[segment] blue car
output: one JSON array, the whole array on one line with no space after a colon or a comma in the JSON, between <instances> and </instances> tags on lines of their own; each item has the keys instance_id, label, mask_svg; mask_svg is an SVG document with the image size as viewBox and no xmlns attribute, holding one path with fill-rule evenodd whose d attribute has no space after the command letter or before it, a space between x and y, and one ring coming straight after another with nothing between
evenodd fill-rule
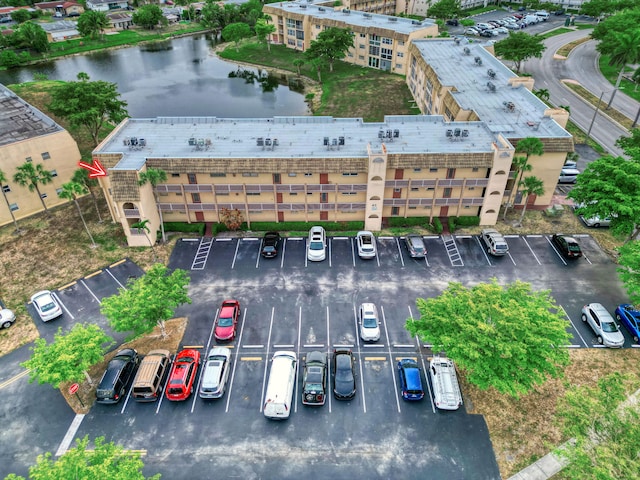
<instances>
[{"instance_id":1,"label":"blue car","mask_svg":"<svg viewBox=\"0 0 640 480\"><path fill-rule=\"evenodd\" d=\"M638 343L640 336L640 311L636 310L632 304L620 304L615 311L615 316L617 320L625 326L632 336L634 341Z\"/></svg>"},{"instance_id":2,"label":"blue car","mask_svg":"<svg viewBox=\"0 0 640 480\"><path fill-rule=\"evenodd\" d=\"M401 359L397 364L403 400L415 401L420 400L424 397L424 392L421 379L420 369L416 361L412 359Z\"/></svg>"}]
</instances>

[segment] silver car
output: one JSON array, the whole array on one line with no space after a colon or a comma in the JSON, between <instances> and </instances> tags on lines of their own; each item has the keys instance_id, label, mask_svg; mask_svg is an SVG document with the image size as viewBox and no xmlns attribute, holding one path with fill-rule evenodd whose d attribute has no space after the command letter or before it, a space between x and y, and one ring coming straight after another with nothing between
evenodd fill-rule
<instances>
[{"instance_id":1,"label":"silver car","mask_svg":"<svg viewBox=\"0 0 640 480\"><path fill-rule=\"evenodd\" d=\"M326 237L324 228L320 226L314 226L309 230L309 235L307 249L307 258L311 261L323 261L326 257Z\"/></svg>"},{"instance_id":2,"label":"silver car","mask_svg":"<svg viewBox=\"0 0 640 480\"><path fill-rule=\"evenodd\" d=\"M15 321L15 315L13 311L9 309L3 308L0 311L0 329L5 328L9 328Z\"/></svg>"},{"instance_id":3,"label":"silver car","mask_svg":"<svg viewBox=\"0 0 640 480\"><path fill-rule=\"evenodd\" d=\"M374 342L380 340L380 331L377 307L372 303L364 303L360 305L358 313L358 320L360 327L360 336L363 341L368 342Z\"/></svg>"},{"instance_id":4,"label":"silver car","mask_svg":"<svg viewBox=\"0 0 640 480\"><path fill-rule=\"evenodd\" d=\"M487 248L488 253L494 256L501 256L506 255L509 249L508 245L502 234L496 230L491 228L481 230L481 237Z\"/></svg>"},{"instance_id":5,"label":"silver car","mask_svg":"<svg viewBox=\"0 0 640 480\"><path fill-rule=\"evenodd\" d=\"M426 248L423 239L420 235L407 235L404 239L408 250L411 257L416 258L421 258L426 257Z\"/></svg>"},{"instance_id":6,"label":"silver car","mask_svg":"<svg viewBox=\"0 0 640 480\"><path fill-rule=\"evenodd\" d=\"M592 303L582 307L582 321L588 323L596 335L599 343L607 347L616 348L622 347L624 343L624 337L615 321L603 305L599 303Z\"/></svg>"},{"instance_id":7,"label":"silver car","mask_svg":"<svg viewBox=\"0 0 640 480\"><path fill-rule=\"evenodd\" d=\"M38 292L31 297L31 301L35 308L39 316L43 322L47 322L61 316L63 312L55 296L50 291L46 290Z\"/></svg>"},{"instance_id":8,"label":"silver car","mask_svg":"<svg viewBox=\"0 0 640 480\"><path fill-rule=\"evenodd\" d=\"M231 354L229 349L225 347L214 347L209 352L206 362L199 391L199 396L206 399L213 398L219 398L224 395L225 389L229 374L230 366L230 358Z\"/></svg>"},{"instance_id":9,"label":"silver car","mask_svg":"<svg viewBox=\"0 0 640 480\"><path fill-rule=\"evenodd\" d=\"M356 237L356 241L358 252L359 257L365 259L371 259L376 257L376 245L375 236L369 231L359 231Z\"/></svg>"}]
</instances>

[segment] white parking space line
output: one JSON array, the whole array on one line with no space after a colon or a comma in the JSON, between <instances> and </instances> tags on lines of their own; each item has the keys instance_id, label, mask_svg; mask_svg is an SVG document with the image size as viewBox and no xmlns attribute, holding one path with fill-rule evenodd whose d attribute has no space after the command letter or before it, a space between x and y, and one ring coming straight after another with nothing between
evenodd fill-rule
<instances>
[{"instance_id":1,"label":"white parking space line","mask_svg":"<svg viewBox=\"0 0 640 480\"><path fill-rule=\"evenodd\" d=\"M85 416L85 414L76 414L70 426L56 452L55 456L58 457L64 454L68 449L71 443Z\"/></svg>"},{"instance_id":2,"label":"white parking space line","mask_svg":"<svg viewBox=\"0 0 640 480\"><path fill-rule=\"evenodd\" d=\"M361 388L360 390L362 398L363 406L363 412L366 413L366 402L364 384L364 379L362 361L362 356L360 348L360 340L358 326L358 322L357 315L356 306L357 305L353 304L353 313L354 323L356 335L356 341L358 361L360 373L360 378Z\"/></svg>"},{"instance_id":3,"label":"white parking space line","mask_svg":"<svg viewBox=\"0 0 640 480\"><path fill-rule=\"evenodd\" d=\"M632 348L640 348L640 345L636 344L632 344L631 347Z\"/></svg>"},{"instance_id":4,"label":"white parking space line","mask_svg":"<svg viewBox=\"0 0 640 480\"><path fill-rule=\"evenodd\" d=\"M413 348L416 346L412 344L393 344L393 347L396 348Z\"/></svg>"},{"instance_id":5,"label":"white parking space line","mask_svg":"<svg viewBox=\"0 0 640 480\"><path fill-rule=\"evenodd\" d=\"M158 404L156 408L156 415L159 411L162 403L165 397L165 393L170 379L170 372L172 365L171 365L175 360L177 354L174 354L173 358L171 360L171 364L168 366L169 372L166 376L166 377L163 388L161 392L158 400Z\"/></svg>"},{"instance_id":6,"label":"white parking space line","mask_svg":"<svg viewBox=\"0 0 640 480\"><path fill-rule=\"evenodd\" d=\"M265 393L265 389L267 377L267 373L269 364L269 348L272 331L274 317L275 307L272 307L270 322L268 336L266 356L265 362L265 366L263 376L263 381L261 395L260 399L261 399L259 408L259 412L262 413Z\"/></svg>"},{"instance_id":7,"label":"white parking space line","mask_svg":"<svg viewBox=\"0 0 640 480\"><path fill-rule=\"evenodd\" d=\"M324 344L304 344L303 347L306 348L324 348Z\"/></svg>"},{"instance_id":8,"label":"white parking space line","mask_svg":"<svg viewBox=\"0 0 640 480\"><path fill-rule=\"evenodd\" d=\"M356 259L355 250L354 241L352 237L351 240L351 244L352 262L354 269L356 265L356 262L355 257Z\"/></svg>"},{"instance_id":9,"label":"white parking space line","mask_svg":"<svg viewBox=\"0 0 640 480\"><path fill-rule=\"evenodd\" d=\"M80 280L80 282L87 290L96 301L100 304L102 304L101 303L100 299L96 296L84 281L85 280Z\"/></svg>"},{"instance_id":10,"label":"white parking space line","mask_svg":"<svg viewBox=\"0 0 640 480\"><path fill-rule=\"evenodd\" d=\"M125 399L123 405L121 409L121 414L124 414L124 412L128 403L129 399L131 398L131 394L133 389L133 381L132 384L130 386Z\"/></svg>"},{"instance_id":11,"label":"white parking space line","mask_svg":"<svg viewBox=\"0 0 640 480\"><path fill-rule=\"evenodd\" d=\"M297 412L297 404L298 386L297 388L299 376L300 355L301 335L302 308L300 305L299 309L298 322L298 335L296 353L297 364L296 369L296 383L294 397L295 395L294 412ZM306 259L306 254L305 257Z\"/></svg>"},{"instance_id":12,"label":"white parking space line","mask_svg":"<svg viewBox=\"0 0 640 480\"><path fill-rule=\"evenodd\" d=\"M383 344L369 344L363 343L362 347L367 348L383 348L386 346Z\"/></svg>"},{"instance_id":13,"label":"white parking space line","mask_svg":"<svg viewBox=\"0 0 640 480\"><path fill-rule=\"evenodd\" d=\"M291 348L291 349L295 347L295 345L293 344L274 344L273 347L276 348Z\"/></svg>"},{"instance_id":14,"label":"white parking space line","mask_svg":"<svg viewBox=\"0 0 640 480\"><path fill-rule=\"evenodd\" d=\"M400 242L398 237L395 237L395 239L400 257L402 266L403 268L405 265L402 253L402 248L401 250Z\"/></svg>"},{"instance_id":15,"label":"white parking space line","mask_svg":"<svg viewBox=\"0 0 640 480\"><path fill-rule=\"evenodd\" d=\"M330 320L330 314L329 307L327 304L326 311L326 325L327 341L328 339L327 346L327 390L331 389L330 388L331 380L331 373L330 350L329 334ZM326 398L328 399L329 407L329 414L332 410L332 403L331 401L332 395L329 395L327 391Z\"/></svg>"},{"instance_id":16,"label":"white parking space line","mask_svg":"<svg viewBox=\"0 0 640 480\"><path fill-rule=\"evenodd\" d=\"M592 263L583 251L582 254L583 254L583 258L590 264L592 265Z\"/></svg>"},{"instance_id":17,"label":"white parking space line","mask_svg":"<svg viewBox=\"0 0 640 480\"><path fill-rule=\"evenodd\" d=\"M341 349L352 348L355 346L352 344L333 344L332 347L337 349Z\"/></svg>"},{"instance_id":18,"label":"white parking space line","mask_svg":"<svg viewBox=\"0 0 640 480\"><path fill-rule=\"evenodd\" d=\"M264 344L255 344L251 345L242 345L242 348L248 349L255 348L263 348L264 346Z\"/></svg>"},{"instance_id":19,"label":"white parking space line","mask_svg":"<svg viewBox=\"0 0 640 480\"><path fill-rule=\"evenodd\" d=\"M331 250L332 241L330 241L328 242L329 258L329 265L331 268L332 264L332 248Z\"/></svg>"},{"instance_id":20,"label":"white parking space line","mask_svg":"<svg viewBox=\"0 0 640 480\"><path fill-rule=\"evenodd\" d=\"M68 310L64 304L55 292L51 292L58 302L62 307L67 314L69 315L72 320L75 320L75 318L72 313Z\"/></svg>"},{"instance_id":21,"label":"white parking space line","mask_svg":"<svg viewBox=\"0 0 640 480\"><path fill-rule=\"evenodd\" d=\"M282 269L284 264L285 252L286 248L287 238L284 238L282 242L282 248L281 259L280 268Z\"/></svg>"},{"instance_id":22,"label":"white parking space line","mask_svg":"<svg viewBox=\"0 0 640 480\"><path fill-rule=\"evenodd\" d=\"M232 238L228 237L223 237L221 238L216 238L215 242L229 242L233 240Z\"/></svg>"},{"instance_id":23,"label":"white parking space line","mask_svg":"<svg viewBox=\"0 0 640 480\"><path fill-rule=\"evenodd\" d=\"M401 411L400 404L398 396L398 386L396 380L396 374L393 362L393 358L390 346L388 348L388 353L390 360L390 364L393 382L394 382L394 389L397 406L398 412L399 414ZM386 321L386 316L384 310L384 308L381 304L380 308L382 315L385 330L385 334L387 341L387 345L390 345L390 340L389 339L387 326Z\"/></svg>"},{"instance_id":24,"label":"white parking space line","mask_svg":"<svg viewBox=\"0 0 640 480\"><path fill-rule=\"evenodd\" d=\"M531 253L534 257L538 264L541 265L541 263L540 261L527 241L525 237L522 237L523 240L529 249ZM528 236L535 237L539 237L541 236L536 236L530 235Z\"/></svg>"},{"instance_id":25,"label":"white parking space line","mask_svg":"<svg viewBox=\"0 0 640 480\"><path fill-rule=\"evenodd\" d=\"M126 290L126 287L111 273L109 269L105 269L105 270L114 280L120 287Z\"/></svg>"},{"instance_id":26,"label":"white parking space line","mask_svg":"<svg viewBox=\"0 0 640 480\"><path fill-rule=\"evenodd\" d=\"M576 332L580 338L584 346L588 348L589 346L578 330L573 322L562 305L559 305L559 307L570 322Z\"/></svg>"},{"instance_id":27,"label":"white parking space line","mask_svg":"<svg viewBox=\"0 0 640 480\"><path fill-rule=\"evenodd\" d=\"M259 268L259 265L261 257L261 252L263 244L263 239L260 239L260 243L258 247L258 254L257 256L255 268Z\"/></svg>"},{"instance_id":28,"label":"white parking space line","mask_svg":"<svg viewBox=\"0 0 640 480\"><path fill-rule=\"evenodd\" d=\"M564 259L563 257L553 244L548 236L545 236L545 238L550 245L553 249L557 255L561 260L566 267L567 263Z\"/></svg>"},{"instance_id":29,"label":"white parking space line","mask_svg":"<svg viewBox=\"0 0 640 480\"><path fill-rule=\"evenodd\" d=\"M234 269L235 263L236 262L238 249L239 249L240 241L238 241L236 245L236 249L235 249L233 261L231 267L231 269Z\"/></svg>"},{"instance_id":30,"label":"white parking space line","mask_svg":"<svg viewBox=\"0 0 640 480\"><path fill-rule=\"evenodd\" d=\"M203 371L206 366L207 362L207 358L211 343L214 335L215 327L215 322L212 322L212 324L206 347L205 346L204 352L201 353L201 359L199 369L199 377L197 382L195 382L196 388L192 395L194 396L191 409L191 413L193 413L200 389L203 378ZM219 309L218 307L214 318L218 318Z\"/></svg>"},{"instance_id":31,"label":"white parking space line","mask_svg":"<svg viewBox=\"0 0 640 480\"><path fill-rule=\"evenodd\" d=\"M475 239L478 245L483 253L488 264L488 265L493 266L486 251L486 250L481 243L479 238L478 236L474 236Z\"/></svg>"},{"instance_id":32,"label":"white parking space line","mask_svg":"<svg viewBox=\"0 0 640 480\"><path fill-rule=\"evenodd\" d=\"M425 363L424 359L425 358L421 356L421 362L423 367L423 371L425 375L425 380L432 408L432 412L436 414L436 411L434 401L434 396L432 392L429 380L429 372L428 368Z\"/></svg>"},{"instance_id":33,"label":"white parking space line","mask_svg":"<svg viewBox=\"0 0 640 480\"><path fill-rule=\"evenodd\" d=\"M231 393L233 386L238 358L240 356L239 351L236 351L233 365L231 374L231 378L229 380L229 384L226 395L227 395L227 400L225 408L225 413L228 412L231 397ZM245 325L246 316L247 312L246 306L244 309L240 332L238 336L238 345L240 345L243 334L243 330ZM216 319L217 317L217 311L216 313Z\"/></svg>"}]
</instances>

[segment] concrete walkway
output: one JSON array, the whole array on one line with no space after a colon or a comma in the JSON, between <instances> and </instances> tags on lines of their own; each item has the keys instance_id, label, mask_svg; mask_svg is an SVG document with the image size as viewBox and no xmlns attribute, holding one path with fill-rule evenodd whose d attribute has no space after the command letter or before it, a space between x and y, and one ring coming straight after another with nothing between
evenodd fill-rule
<instances>
[{"instance_id":1,"label":"concrete walkway","mask_svg":"<svg viewBox=\"0 0 640 480\"><path fill-rule=\"evenodd\" d=\"M552 452L551 452L519 472L509 478L508 480L546 480L551 478L562 470L568 463L567 459L560 457Z\"/></svg>"}]
</instances>

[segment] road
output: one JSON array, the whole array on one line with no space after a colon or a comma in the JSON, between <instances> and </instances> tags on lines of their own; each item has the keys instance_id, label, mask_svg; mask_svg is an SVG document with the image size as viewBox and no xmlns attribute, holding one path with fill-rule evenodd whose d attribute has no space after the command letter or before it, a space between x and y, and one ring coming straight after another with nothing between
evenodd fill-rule
<instances>
[{"instance_id":1,"label":"road","mask_svg":"<svg viewBox=\"0 0 640 480\"><path fill-rule=\"evenodd\" d=\"M535 80L535 89L547 89L551 95L549 101L553 106L569 105L571 109L571 120L586 132L593 121L590 136L612 154L618 156L624 155L622 150L614 145L616 140L622 136L629 136L628 131L602 113L611 96L613 87L598 70L598 54L595 48L596 42L592 40L584 43L574 49L566 60L554 58L556 51L566 44L589 35L589 30L578 30L551 37L545 40L546 49L541 59L531 59L523 63L522 70L532 75ZM586 102L563 84L561 80L572 80L580 84L598 97L604 92L601 108L596 115L594 122L595 107ZM640 109L640 103L626 95L621 91L617 91L612 106L633 120Z\"/></svg>"}]
</instances>

